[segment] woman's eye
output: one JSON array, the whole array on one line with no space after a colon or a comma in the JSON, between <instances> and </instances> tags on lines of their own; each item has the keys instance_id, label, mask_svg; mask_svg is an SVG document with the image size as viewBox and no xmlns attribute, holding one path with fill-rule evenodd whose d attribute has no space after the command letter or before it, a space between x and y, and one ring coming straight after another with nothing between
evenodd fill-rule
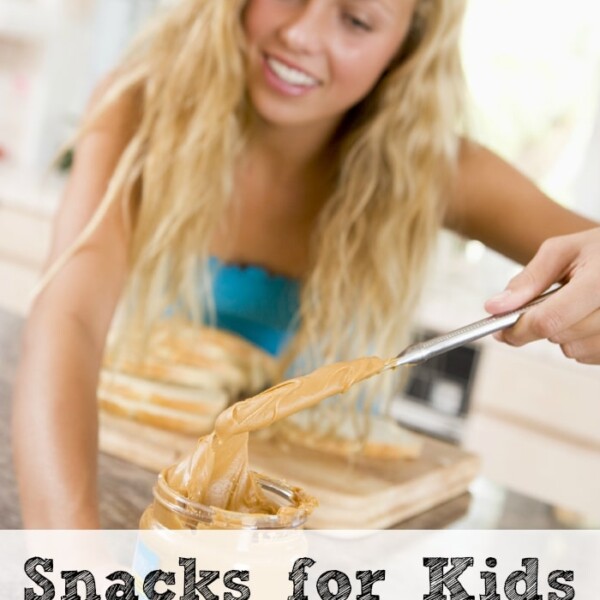
<instances>
[{"instance_id":1,"label":"woman's eye","mask_svg":"<svg viewBox=\"0 0 600 600\"><path fill-rule=\"evenodd\" d=\"M366 31L371 31L371 26L367 22L360 18L350 13L344 13L343 16L345 22L351 27L355 29Z\"/></svg>"}]
</instances>

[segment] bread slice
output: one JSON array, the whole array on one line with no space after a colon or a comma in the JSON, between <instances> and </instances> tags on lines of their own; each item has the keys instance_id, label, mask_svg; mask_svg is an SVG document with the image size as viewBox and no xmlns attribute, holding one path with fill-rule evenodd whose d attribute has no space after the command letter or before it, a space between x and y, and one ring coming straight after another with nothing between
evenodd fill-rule
<instances>
[{"instance_id":1,"label":"bread slice","mask_svg":"<svg viewBox=\"0 0 600 600\"><path fill-rule=\"evenodd\" d=\"M203 366L198 363L193 366L180 363L175 361L167 362L155 356L149 356L142 362L126 356L121 356L117 362L105 364L108 370L148 380L194 388L226 391L231 396L236 396L245 386L246 379L240 370L223 363L211 362L205 362Z\"/></svg>"},{"instance_id":2,"label":"bread slice","mask_svg":"<svg viewBox=\"0 0 600 600\"><path fill-rule=\"evenodd\" d=\"M227 406L228 396L225 391L214 389L195 389L133 377L126 374L104 371L101 376L98 392L98 399L101 409L108 413L161 428L188 434L202 435L210 430L217 415Z\"/></svg>"},{"instance_id":3,"label":"bread slice","mask_svg":"<svg viewBox=\"0 0 600 600\"><path fill-rule=\"evenodd\" d=\"M173 319L156 326L143 348L148 350L143 355L134 353L136 340L129 340L111 345L104 358L104 366L108 369L147 379L206 389L217 389L227 391L232 401L253 395L269 386L275 379L277 368L277 360L252 344L236 335L210 328L194 326L181 320Z\"/></svg>"},{"instance_id":4,"label":"bread slice","mask_svg":"<svg viewBox=\"0 0 600 600\"><path fill-rule=\"evenodd\" d=\"M214 328L204 327L196 334L205 356L218 360L226 360L244 371L247 379L248 388L253 394L265 389L277 381L279 364L276 358L255 345L232 333Z\"/></svg>"},{"instance_id":5,"label":"bread slice","mask_svg":"<svg viewBox=\"0 0 600 600\"><path fill-rule=\"evenodd\" d=\"M277 362L275 358L236 335L205 327L198 327L181 319L170 319L159 323L147 338L134 334L125 339L111 337L106 354L98 390L99 405L104 412L127 419L182 433L202 435L210 430L217 415L231 403L239 399L252 396L269 386L276 376Z\"/></svg>"},{"instance_id":6,"label":"bread slice","mask_svg":"<svg viewBox=\"0 0 600 600\"><path fill-rule=\"evenodd\" d=\"M294 444L314 449L328 454L349 458L358 456L383 460L414 459L421 455L423 443L421 436L406 429L389 417L374 415L368 417L368 433L363 441L357 431L351 415L345 415L341 420L332 408L325 408L315 412L308 410L297 414L287 419L275 434ZM360 420L367 417L359 415Z\"/></svg>"}]
</instances>

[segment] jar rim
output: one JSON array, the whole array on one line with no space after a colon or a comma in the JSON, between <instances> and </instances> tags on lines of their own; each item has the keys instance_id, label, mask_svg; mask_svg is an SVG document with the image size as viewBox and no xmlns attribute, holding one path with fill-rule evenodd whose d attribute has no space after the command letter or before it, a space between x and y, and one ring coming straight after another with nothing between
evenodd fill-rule
<instances>
[{"instance_id":1,"label":"jar rim","mask_svg":"<svg viewBox=\"0 0 600 600\"><path fill-rule=\"evenodd\" d=\"M294 528L301 526L307 519L316 503L315 499L301 489L293 486L282 480L278 480L260 473L253 472L257 482L262 489L277 496L287 502L283 506L286 510L287 519L284 526L281 521L283 517L279 514L258 514L227 510L193 501L171 488L165 476L167 469L159 474L156 484L153 489L154 499L166 509L177 514L185 519L201 524L211 525L217 518L225 523L230 522L235 526L246 529L271 529Z\"/></svg>"}]
</instances>

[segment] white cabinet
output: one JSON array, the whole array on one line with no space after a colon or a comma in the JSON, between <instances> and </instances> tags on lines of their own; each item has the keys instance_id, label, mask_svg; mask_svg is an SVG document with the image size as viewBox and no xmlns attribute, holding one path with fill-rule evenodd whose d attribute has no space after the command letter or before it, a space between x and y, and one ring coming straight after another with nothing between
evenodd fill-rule
<instances>
[{"instance_id":1,"label":"white cabinet","mask_svg":"<svg viewBox=\"0 0 600 600\"><path fill-rule=\"evenodd\" d=\"M544 341L528 347L516 349L492 343L486 344L482 353L472 395L471 409L464 436L464 444L481 456L484 476L510 488L560 507L577 512L596 522L600 522L600 393L600 367L580 365L564 358L557 348Z\"/></svg>"},{"instance_id":2,"label":"white cabinet","mask_svg":"<svg viewBox=\"0 0 600 600\"><path fill-rule=\"evenodd\" d=\"M0 42L4 50L2 63L0 68L5 84L4 93L14 95L19 94L18 102L13 101L9 115L15 120L22 120L26 126L22 135L15 137L3 136L2 141L9 145L9 158L21 168L40 170L44 169L55 152L64 140L65 136L63 131L73 127L74 121L80 111L87 92L90 52L90 21L92 2L87 0L4 0L0 7Z\"/></svg>"},{"instance_id":3,"label":"white cabinet","mask_svg":"<svg viewBox=\"0 0 600 600\"><path fill-rule=\"evenodd\" d=\"M488 337L478 341L479 356L471 389L468 416L458 427L456 421L442 415L442 419L422 410L416 426L428 429L433 421L439 422L438 433L459 435L463 444L481 457L484 476L511 489L586 516L592 522L600 522L600 366L581 365L564 357L558 346L542 341L514 349ZM451 239L447 239L439 250L435 271L421 304L418 319L423 327L441 333L460 327L485 316L483 306L485 299L500 291L518 267L497 255L486 256L486 260L469 265L460 255ZM397 419L404 419L405 404L398 409Z\"/></svg>"},{"instance_id":4,"label":"white cabinet","mask_svg":"<svg viewBox=\"0 0 600 600\"><path fill-rule=\"evenodd\" d=\"M0 204L12 204L52 213L56 203L56 189L50 189L47 177L52 161L77 128L94 85L101 76L114 66L131 36L156 8L159 0L0 0Z\"/></svg>"},{"instance_id":5,"label":"white cabinet","mask_svg":"<svg viewBox=\"0 0 600 600\"><path fill-rule=\"evenodd\" d=\"M49 193L48 176L52 160L74 130L89 92L90 36L91 13L93 6L92 0L3 0L0 4L0 129L0 203L21 205L51 213L56 194Z\"/></svg>"}]
</instances>

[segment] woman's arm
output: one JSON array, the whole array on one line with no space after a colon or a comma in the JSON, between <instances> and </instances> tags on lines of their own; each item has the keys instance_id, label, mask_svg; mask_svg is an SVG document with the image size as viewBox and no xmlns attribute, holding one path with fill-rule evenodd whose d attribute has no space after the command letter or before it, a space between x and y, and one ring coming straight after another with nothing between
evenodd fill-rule
<instances>
[{"instance_id":1,"label":"woman's arm","mask_svg":"<svg viewBox=\"0 0 600 600\"><path fill-rule=\"evenodd\" d=\"M527 266L508 283L506 290L486 303L486 309L495 314L512 310L530 301L554 283L564 283L564 288L522 317L516 326L497 335L498 339L514 345L521 345L544 337L560 345L564 354L583 363L600 364L600 228L598 224L566 209L549 199L530 181L512 167L489 151L471 142L466 141L462 144L456 185L445 223L459 233L478 240Z\"/></svg>"},{"instance_id":2,"label":"woman's arm","mask_svg":"<svg viewBox=\"0 0 600 600\"><path fill-rule=\"evenodd\" d=\"M459 158L457 183L446 218L446 226L471 239L480 240L487 246L522 264L529 263L543 242L549 238L577 232L599 226L594 222L566 209L549 198L530 180L512 166L487 149L473 142L466 140L462 143Z\"/></svg>"},{"instance_id":3,"label":"woman's arm","mask_svg":"<svg viewBox=\"0 0 600 600\"><path fill-rule=\"evenodd\" d=\"M13 401L13 448L24 526L30 528L98 528L99 520L96 479L97 429L96 386L105 339L118 299L126 278L128 235L121 206L116 203L82 249L75 254L50 282L34 303L26 326ZM103 196L112 173L132 132L135 110L132 98L119 102L89 131L77 146L74 166L54 226L53 241L47 265L51 265L73 242L90 219Z\"/></svg>"}]
</instances>

